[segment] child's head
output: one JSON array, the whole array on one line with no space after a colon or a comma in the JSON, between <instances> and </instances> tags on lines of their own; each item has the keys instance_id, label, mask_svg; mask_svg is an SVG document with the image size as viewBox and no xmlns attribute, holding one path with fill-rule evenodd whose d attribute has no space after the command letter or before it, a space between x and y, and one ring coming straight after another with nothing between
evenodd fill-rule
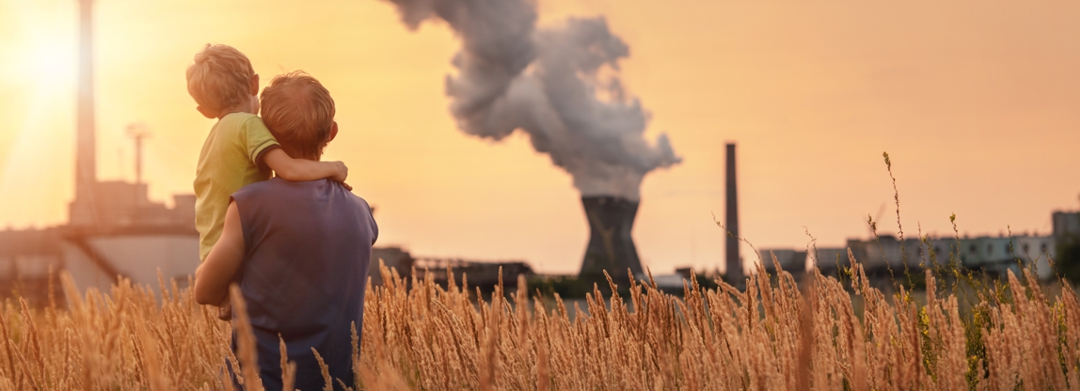
<instances>
[{"instance_id":1,"label":"child's head","mask_svg":"<svg viewBox=\"0 0 1080 391\"><path fill-rule=\"evenodd\" d=\"M326 144L336 136L338 126L334 120L335 104L329 93L318 80L302 71L296 71L276 76L261 94L261 115L264 123L286 152L292 157L318 160Z\"/></svg>"},{"instance_id":2,"label":"child's head","mask_svg":"<svg viewBox=\"0 0 1080 391\"><path fill-rule=\"evenodd\" d=\"M208 118L219 118L231 112L239 111L256 113L258 109L256 95L258 91L258 77L247 57L236 49L227 45L208 45L204 49L195 55L193 64L188 67L186 73L188 92L198 104L197 110Z\"/></svg>"}]
</instances>

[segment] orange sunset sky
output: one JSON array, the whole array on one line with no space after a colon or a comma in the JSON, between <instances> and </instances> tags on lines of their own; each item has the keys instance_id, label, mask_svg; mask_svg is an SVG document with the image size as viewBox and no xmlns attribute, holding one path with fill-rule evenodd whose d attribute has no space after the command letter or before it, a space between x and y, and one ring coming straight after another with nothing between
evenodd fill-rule
<instances>
[{"instance_id":1,"label":"orange sunset sky","mask_svg":"<svg viewBox=\"0 0 1080 391\"><path fill-rule=\"evenodd\" d=\"M738 142L741 233L758 247L805 247L812 233L819 246L838 246L848 237L868 236L866 216L881 214L880 232L896 231L892 188L881 154L889 151L898 184L905 232L952 234L948 216L955 211L960 234L1050 233L1050 211L1080 207L1080 2L823 0L814 2L736 1L539 0L540 26L558 23L568 16L603 16L632 49L621 70L624 83L652 114L647 139L665 131L684 163L647 175L633 235L644 265L662 273L684 265L711 269L722 267L724 236L712 218L723 219L723 144ZM146 143L145 173L154 199L167 200L175 193L191 193L198 151L213 122L200 116L185 89L184 70L205 43L227 43L248 54L264 83L282 71L304 69L321 80L335 98L341 132L323 158L346 162L355 191L376 206L381 245L402 244L417 255L526 260L541 272L576 273L588 238L587 224L570 176L534 150L520 133L499 144L470 137L456 130L442 84L459 43L447 26L428 23L415 32L403 27L392 4L374 0L294 1L270 0L98 0L95 5L98 178L134 179L133 144L123 131L128 123L145 122L154 134ZM73 0L0 0L0 225L17 228L64 223L73 188L77 2ZM757 259L750 248L743 246L744 259Z\"/></svg>"}]
</instances>

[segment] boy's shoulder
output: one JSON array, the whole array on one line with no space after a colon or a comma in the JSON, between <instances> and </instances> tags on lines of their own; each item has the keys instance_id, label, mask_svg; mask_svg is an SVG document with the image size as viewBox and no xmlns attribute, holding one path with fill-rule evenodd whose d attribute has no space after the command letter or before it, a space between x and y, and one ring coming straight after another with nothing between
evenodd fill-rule
<instances>
[{"instance_id":1,"label":"boy's shoulder","mask_svg":"<svg viewBox=\"0 0 1080 391\"><path fill-rule=\"evenodd\" d=\"M212 143L220 148L226 148L231 151L238 146L253 164L259 164L260 155L271 147L277 145L277 141L265 125L260 117L254 114L238 112L240 113L231 113L221 118L214 126L208 138L208 143Z\"/></svg>"},{"instance_id":2,"label":"boy's shoulder","mask_svg":"<svg viewBox=\"0 0 1080 391\"><path fill-rule=\"evenodd\" d=\"M312 181L290 181L277 177L246 185L234 193L233 198L277 196L287 198L298 195L302 197L308 196L322 198L328 196L346 198L366 207L368 203L364 198L344 188L342 184L326 178Z\"/></svg>"},{"instance_id":3,"label":"boy's shoulder","mask_svg":"<svg viewBox=\"0 0 1080 391\"><path fill-rule=\"evenodd\" d=\"M256 123L260 126L265 126L260 117L254 114L243 112L237 112L228 114L221 118L215 126L215 128L221 129L225 128L234 129L253 123Z\"/></svg>"}]
</instances>

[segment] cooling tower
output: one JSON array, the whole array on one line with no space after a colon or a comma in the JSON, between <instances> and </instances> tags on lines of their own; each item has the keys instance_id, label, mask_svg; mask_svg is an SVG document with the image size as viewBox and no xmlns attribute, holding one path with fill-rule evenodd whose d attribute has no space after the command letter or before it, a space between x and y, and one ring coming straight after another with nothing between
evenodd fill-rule
<instances>
[{"instance_id":1,"label":"cooling tower","mask_svg":"<svg viewBox=\"0 0 1080 391\"><path fill-rule=\"evenodd\" d=\"M581 268L580 279L603 279L603 271L607 270L614 280L627 280L627 268L636 275L642 274L642 268L631 233L639 202L612 196L584 196L582 200L590 228L590 239Z\"/></svg>"}]
</instances>

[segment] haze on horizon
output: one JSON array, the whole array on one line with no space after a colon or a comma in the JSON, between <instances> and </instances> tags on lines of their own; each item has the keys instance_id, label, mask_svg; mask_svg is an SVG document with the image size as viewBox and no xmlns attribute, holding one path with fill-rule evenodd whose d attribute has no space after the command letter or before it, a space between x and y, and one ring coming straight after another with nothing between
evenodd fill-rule
<instances>
[{"instance_id":1,"label":"haze on horizon","mask_svg":"<svg viewBox=\"0 0 1080 391\"><path fill-rule=\"evenodd\" d=\"M693 1L675 7L656 2L597 0L539 0L541 26L575 16L602 16L631 49L621 66L623 83L651 113L646 139L667 132L683 163L645 176L634 236L643 265L661 273L683 265L722 269L724 236L712 218L723 219L723 147L726 140L739 143L740 232L757 247L805 247L811 233L819 246L841 245L846 237L867 236L866 216L882 214L878 231L896 231L893 190L880 153L889 151L898 185L905 233L953 234L948 216L956 212L960 234L1049 233L1052 209L1077 209L1080 181L1080 46L1079 3L941 2L921 0L887 5L845 0L797 4ZM154 134L146 143L144 170L154 200L168 200L173 193L190 193L198 151L213 122L198 115L184 85L184 70L207 42L231 44L247 54L264 82L285 70L304 69L322 81L336 100L341 133L324 158L346 162L355 191L377 207L381 245L400 244L421 255L527 260L542 272L577 272L588 237L588 228L570 176L534 150L520 133L498 144L467 136L456 129L443 83L459 44L448 26L427 23L414 33L403 26L392 4L373 0L337 0L299 7L287 1L171 1L97 0L95 7L98 178L134 178L133 148L123 129L131 122L144 122ZM73 193L76 0L0 0L0 223L0 228L63 223ZM743 259L757 259L748 246L742 246Z\"/></svg>"}]
</instances>

